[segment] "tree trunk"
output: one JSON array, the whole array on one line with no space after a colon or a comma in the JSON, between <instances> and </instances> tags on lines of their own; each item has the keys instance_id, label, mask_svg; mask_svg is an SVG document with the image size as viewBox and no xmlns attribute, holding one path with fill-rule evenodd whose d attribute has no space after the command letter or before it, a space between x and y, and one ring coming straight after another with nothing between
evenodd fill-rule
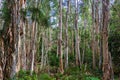
<instances>
[{"instance_id":1,"label":"tree trunk","mask_svg":"<svg viewBox=\"0 0 120 80\"><path fill-rule=\"evenodd\" d=\"M3 45L4 47L2 36L0 36L0 80L3 80L3 74L4 76L3 72L5 63L4 62L4 50Z\"/></svg>"},{"instance_id":2,"label":"tree trunk","mask_svg":"<svg viewBox=\"0 0 120 80\"><path fill-rule=\"evenodd\" d=\"M63 75L64 71L63 66L63 59L62 46L62 0L59 0L59 31L60 29L59 33L58 46L58 50L60 65L59 63L60 71Z\"/></svg>"},{"instance_id":3,"label":"tree trunk","mask_svg":"<svg viewBox=\"0 0 120 80\"><path fill-rule=\"evenodd\" d=\"M102 17L103 19L102 15L103 17L102 12L102 7L100 7L99 14L99 21L100 25L99 23L100 29L99 27L100 31L99 29L100 35L100 42L99 40L100 45L100 49L99 62L99 69L102 69L102 59L103 61L102 57L103 59L103 54L102 43L102 39L103 41L102 36L102 24L103 26L102 22L103 24L102 19L103 21ZM100 1L100 4L102 4L102 1Z\"/></svg>"},{"instance_id":4,"label":"tree trunk","mask_svg":"<svg viewBox=\"0 0 120 80\"><path fill-rule=\"evenodd\" d=\"M99 57L100 55L100 51L99 40L100 42L98 35L99 37L99 29L100 25L99 24L99 6L98 6L99 4L99 0L97 1L95 1L95 51L96 57ZM96 66L100 64L99 63L97 64L96 62ZM100 59L96 58L96 61Z\"/></svg>"},{"instance_id":5,"label":"tree trunk","mask_svg":"<svg viewBox=\"0 0 120 80\"><path fill-rule=\"evenodd\" d=\"M22 45L21 48L22 46L22 50L21 53L22 51L21 56L22 62L21 66L22 64L21 69L26 70L26 21L25 21L23 16L25 15L22 13L21 16L22 17L21 22L22 34L23 32L22 39L22 43L21 41ZM24 11L26 4L25 6L26 0L22 0L21 5L21 9L23 9ZM21 36L21 33L20 34Z\"/></svg>"},{"instance_id":6,"label":"tree trunk","mask_svg":"<svg viewBox=\"0 0 120 80\"><path fill-rule=\"evenodd\" d=\"M17 5L16 0L14 4L10 3L13 1L9 0L5 1L7 2L8 6L7 6L10 11L10 13L12 16L10 18L10 23L7 25L8 27L5 31L3 35L4 37L3 36L4 44L4 51L5 55L4 56L6 57L3 57L7 59L6 60L4 63L5 63L4 71L3 69L4 76L4 80L10 79L9 78L14 76L16 72L16 60L18 45L18 41L17 43L18 37L18 27L16 23L17 21L17 17L18 15L17 14L18 10L17 12L18 7L18 3Z\"/></svg>"},{"instance_id":7,"label":"tree trunk","mask_svg":"<svg viewBox=\"0 0 120 80\"><path fill-rule=\"evenodd\" d=\"M65 30L65 36L66 34L65 41L65 68L69 67L68 66L68 20L69 10L70 4L70 0L67 1L67 5L66 18L66 22L65 27L66 25Z\"/></svg>"},{"instance_id":8,"label":"tree trunk","mask_svg":"<svg viewBox=\"0 0 120 80\"><path fill-rule=\"evenodd\" d=\"M81 58L79 46L79 38L78 25L78 16L79 18L78 13L78 0L74 1L76 2L75 13L75 45L76 59L76 65L79 66L81 65Z\"/></svg>"},{"instance_id":9,"label":"tree trunk","mask_svg":"<svg viewBox=\"0 0 120 80\"><path fill-rule=\"evenodd\" d=\"M108 19L109 13L109 7L108 9L109 4L109 0L103 0L103 24L102 28L103 26L102 31L103 35L102 33L103 39L103 80L112 80L111 76L112 78L112 73L111 66L109 62L110 61L109 57L108 48L108 31L109 17Z\"/></svg>"},{"instance_id":10,"label":"tree trunk","mask_svg":"<svg viewBox=\"0 0 120 80\"><path fill-rule=\"evenodd\" d=\"M31 76L33 71L34 71L34 65L35 57L36 49L35 48L36 44L35 46L36 34L36 22L34 20L32 27L33 25L32 29L33 27L32 31L32 35L31 46L31 52L32 58L31 63L31 67L30 72L31 70Z\"/></svg>"},{"instance_id":11,"label":"tree trunk","mask_svg":"<svg viewBox=\"0 0 120 80\"><path fill-rule=\"evenodd\" d=\"M96 63L95 52L95 1L93 0L92 5L92 26L93 24L92 29L92 52L93 64L93 69L97 68L96 67Z\"/></svg>"}]
</instances>

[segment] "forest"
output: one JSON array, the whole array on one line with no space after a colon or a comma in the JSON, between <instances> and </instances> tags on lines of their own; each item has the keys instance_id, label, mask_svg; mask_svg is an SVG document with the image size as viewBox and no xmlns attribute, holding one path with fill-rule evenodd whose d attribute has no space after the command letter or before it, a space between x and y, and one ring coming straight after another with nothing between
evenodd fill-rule
<instances>
[{"instance_id":1,"label":"forest","mask_svg":"<svg viewBox=\"0 0 120 80\"><path fill-rule=\"evenodd\" d=\"M120 22L120 0L0 0L0 80L120 80Z\"/></svg>"}]
</instances>

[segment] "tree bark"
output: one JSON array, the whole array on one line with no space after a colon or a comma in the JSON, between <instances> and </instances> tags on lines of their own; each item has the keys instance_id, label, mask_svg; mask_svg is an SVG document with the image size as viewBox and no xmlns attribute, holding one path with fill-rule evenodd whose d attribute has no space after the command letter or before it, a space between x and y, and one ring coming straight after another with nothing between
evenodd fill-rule
<instances>
[{"instance_id":1,"label":"tree bark","mask_svg":"<svg viewBox=\"0 0 120 80\"><path fill-rule=\"evenodd\" d=\"M109 62L110 60L108 50L108 31L109 17L108 19L109 15L109 6L108 8L109 4L109 0L103 0L103 24L102 28L103 26L102 30L103 44L103 80L112 80L112 73L111 66Z\"/></svg>"},{"instance_id":2,"label":"tree bark","mask_svg":"<svg viewBox=\"0 0 120 80\"><path fill-rule=\"evenodd\" d=\"M92 52L93 64L93 69L97 68L96 67L96 63L95 50L95 1L93 0L92 5Z\"/></svg>"},{"instance_id":3,"label":"tree bark","mask_svg":"<svg viewBox=\"0 0 120 80\"><path fill-rule=\"evenodd\" d=\"M10 17L10 23L7 25L8 27L3 34L4 46L4 50L5 56L4 54L5 57L4 58L6 59L4 63L5 64L4 69L3 71L4 75L3 79L5 80L9 79L9 78L14 76L16 72L16 59L17 53L18 41L17 43L18 37L18 27L16 23L17 21L17 14L18 10L17 12L18 4L17 5L16 1L7 0L6 2L8 5L7 6L10 11L11 16ZM14 2L14 4L10 3L13 2Z\"/></svg>"},{"instance_id":4,"label":"tree bark","mask_svg":"<svg viewBox=\"0 0 120 80\"><path fill-rule=\"evenodd\" d=\"M4 60L4 50L3 45L4 47L2 36L0 36L0 80L3 80L4 75L3 77L4 74L3 73L5 63L4 62L5 58Z\"/></svg>"},{"instance_id":5,"label":"tree bark","mask_svg":"<svg viewBox=\"0 0 120 80\"><path fill-rule=\"evenodd\" d=\"M103 55L102 42L103 38L102 40L102 22L103 24L102 20L103 21L102 17L103 19L102 15L103 17L102 12L102 7L101 5L99 12L99 23L100 29L99 27L100 31L99 29L100 35L100 42L99 40L100 45L100 49L99 62L99 69L102 69L102 65ZM100 4L102 4L102 1L100 1Z\"/></svg>"},{"instance_id":6,"label":"tree bark","mask_svg":"<svg viewBox=\"0 0 120 80\"><path fill-rule=\"evenodd\" d=\"M76 65L79 66L81 65L81 58L79 44L79 38L78 25L78 16L79 18L78 13L78 0L75 0L76 4L75 9L75 45L76 59Z\"/></svg>"},{"instance_id":7,"label":"tree bark","mask_svg":"<svg viewBox=\"0 0 120 80\"><path fill-rule=\"evenodd\" d=\"M23 12L21 15L22 19L21 17L21 22L22 34L23 32L22 36L22 40L21 44L22 42L21 48L22 46L22 50L21 53L22 51L21 56L22 62L21 63L22 67L21 65L21 69L26 70L26 21L25 21L23 16L24 16ZM26 4L26 0L20 0L22 1L21 4L21 9L24 10L26 5L24 4ZM20 32L21 32L21 31L20 30ZM21 36L21 33L20 34Z\"/></svg>"},{"instance_id":8,"label":"tree bark","mask_svg":"<svg viewBox=\"0 0 120 80\"><path fill-rule=\"evenodd\" d=\"M62 46L62 0L59 0L59 31L60 29L59 34L58 45L58 49L59 59L60 63L59 64L60 71L63 75L64 71L63 66L63 59Z\"/></svg>"},{"instance_id":9,"label":"tree bark","mask_svg":"<svg viewBox=\"0 0 120 80\"><path fill-rule=\"evenodd\" d=\"M36 21L34 21L32 26L33 30L32 28L32 34L31 47L31 52L32 58L31 63L31 67L30 72L31 70L31 76L33 71L34 71L34 67L35 57L36 49L35 48L36 44L35 46L36 34Z\"/></svg>"},{"instance_id":10,"label":"tree bark","mask_svg":"<svg viewBox=\"0 0 120 80\"><path fill-rule=\"evenodd\" d=\"M70 4L70 0L68 0L67 3L67 9L66 14L66 18L65 31L65 36L66 34L65 41L65 68L69 67L68 66L68 20L69 10Z\"/></svg>"}]
</instances>

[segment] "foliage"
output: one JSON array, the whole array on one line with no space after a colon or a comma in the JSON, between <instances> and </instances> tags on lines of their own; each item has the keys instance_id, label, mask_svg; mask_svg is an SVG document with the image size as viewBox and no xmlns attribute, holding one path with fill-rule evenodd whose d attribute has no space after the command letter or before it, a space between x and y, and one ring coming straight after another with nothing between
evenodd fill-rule
<instances>
[{"instance_id":1,"label":"foliage","mask_svg":"<svg viewBox=\"0 0 120 80\"><path fill-rule=\"evenodd\" d=\"M3 28L5 31L6 27L8 27L8 24L10 23L11 20L11 15L10 14L11 13L11 6L9 6L10 3L7 0L3 1L3 5L1 11L2 11L2 18L4 20L4 25L3 25ZM8 6L9 6L9 7Z\"/></svg>"},{"instance_id":2,"label":"foliage","mask_svg":"<svg viewBox=\"0 0 120 80\"><path fill-rule=\"evenodd\" d=\"M49 52L49 62L50 66L54 66L59 67L59 58L58 58L56 53L54 51L50 51L52 52Z\"/></svg>"},{"instance_id":3,"label":"foliage","mask_svg":"<svg viewBox=\"0 0 120 80\"><path fill-rule=\"evenodd\" d=\"M101 80L95 77L92 77L88 76L88 78L87 76L85 80Z\"/></svg>"},{"instance_id":4,"label":"foliage","mask_svg":"<svg viewBox=\"0 0 120 80\"><path fill-rule=\"evenodd\" d=\"M2 18L7 22L9 22L11 18L11 14L10 16L11 10L9 6L8 8L9 3L5 0L3 3L2 11L3 15L2 13Z\"/></svg>"},{"instance_id":5,"label":"foliage","mask_svg":"<svg viewBox=\"0 0 120 80\"><path fill-rule=\"evenodd\" d=\"M47 73L43 73L42 75L41 73L39 77L38 75L38 80L55 80L55 78L50 77Z\"/></svg>"},{"instance_id":6,"label":"foliage","mask_svg":"<svg viewBox=\"0 0 120 80\"><path fill-rule=\"evenodd\" d=\"M34 7L29 7L27 11L30 13L31 13L31 19L34 21L36 21L43 26L47 26L45 27L49 26L49 22L48 19L49 21L49 16L46 16L46 15L43 9Z\"/></svg>"},{"instance_id":7,"label":"foliage","mask_svg":"<svg viewBox=\"0 0 120 80\"><path fill-rule=\"evenodd\" d=\"M82 65L81 69L78 67L71 67L66 70L64 74L60 74L60 73L55 74L55 76L54 76L56 79L57 80L57 79L62 80L101 80L99 78L95 77L93 76L95 75L87 74L87 73L85 69L85 65Z\"/></svg>"},{"instance_id":8,"label":"foliage","mask_svg":"<svg viewBox=\"0 0 120 80\"><path fill-rule=\"evenodd\" d=\"M53 78L46 73L42 73L38 75L34 73L31 75L30 76L30 71L26 71L20 70L22 71L18 71L20 72L18 73L11 79L9 80L55 80L55 78Z\"/></svg>"},{"instance_id":9,"label":"foliage","mask_svg":"<svg viewBox=\"0 0 120 80\"><path fill-rule=\"evenodd\" d=\"M27 10L25 9L21 9L20 12L21 15L24 22L26 20Z\"/></svg>"},{"instance_id":10,"label":"foliage","mask_svg":"<svg viewBox=\"0 0 120 80\"><path fill-rule=\"evenodd\" d=\"M116 0L113 6L112 4L112 6L111 10L112 8L111 12L110 25L109 38L108 37L109 41L109 50L112 56L113 65L114 73L116 74L120 73L120 66L119 68L120 64L118 64L120 60L119 56L120 58L120 26L119 28L120 22L119 24L120 19L119 15L120 11L120 7L118 2Z\"/></svg>"},{"instance_id":11,"label":"foliage","mask_svg":"<svg viewBox=\"0 0 120 80\"><path fill-rule=\"evenodd\" d=\"M18 73L11 79L9 80L38 80L37 76L34 72L31 76L30 74L30 71L26 71L20 70L19 73Z\"/></svg>"},{"instance_id":12,"label":"foliage","mask_svg":"<svg viewBox=\"0 0 120 80\"><path fill-rule=\"evenodd\" d=\"M113 62L114 62L113 66L114 70L115 73L119 73L120 71L120 66L119 68L120 64L117 63L120 61L120 57L119 59L120 55L120 49L119 51L120 43L120 34L117 32L111 32L109 38L109 49L113 58Z\"/></svg>"}]
</instances>

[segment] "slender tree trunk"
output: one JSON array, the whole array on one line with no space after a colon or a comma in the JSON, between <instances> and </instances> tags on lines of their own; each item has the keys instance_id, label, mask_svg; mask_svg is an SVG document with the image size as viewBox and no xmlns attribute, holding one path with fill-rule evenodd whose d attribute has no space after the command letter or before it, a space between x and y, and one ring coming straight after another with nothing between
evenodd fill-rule
<instances>
[{"instance_id":1,"label":"slender tree trunk","mask_svg":"<svg viewBox=\"0 0 120 80\"><path fill-rule=\"evenodd\" d=\"M23 35L22 44L24 44L20 47L24 48L22 50L21 59L22 57L22 65L21 69L26 70L26 21L25 21L23 16L22 17L21 21L22 19L21 25L23 26L21 26L23 34L22 37ZM22 0L21 7L24 11L26 5L24 4L26 4L26 0ZM20 14L23 15L25 14ZM21 36L21 33L20 34Z\"/></svg>"},{"instance_id":2,"label":"slender tree trunk","mask_svg":"<svg viewBox=\"0 0 120 80\"><path fill-rule=\"evenodd\" d=\"M92 5L92 26L93 24L92 29L92 52L93 64L93 69L97 68L96 67L96 63L95 52L95 1L93 0Z\"/></svg>"},{"instance_id":3,"label":"slender tree trunk","mask_svg":"<svg viewBox=\"0 0 120 80\"><path fill-rule=\"evenodd\" d=\"M76 59L76 65L79 66L81 65L81 58L79 46L79 38L78 25L78 16L79 18L78 13L78 0L75 0L76 4L76 5L75 9L76 7L75 12L75 45Z\"/></svg>"},{"instance_id":4,"label":"slender tree trunk","mask_svg":"<svg viewBox=\"0 0 120 80\"><path fill-rule=\"evenodd\" d=\"M99 37L98 39L99 33L99 26L100 28L99 23L99 8L98 10L99 6L98 7L99 3L98 1L100 0L96 1L95 4L95 50L96 56L99 56L100 55L100 51L99 47L100 49L99 44Z\"/></svg>"},{"instance_id":5,"label":"slender tree trunk","mask_svg":"<svg viewBox=\"0 0 120 80\"><path fill-rule=\"evenodd\" d=\"M0 80L3 80L3 71L1 65L0 66Z\"/></svg>"},{"instance_id":6,"label":"slender tree trunk","mask_svg":"<svg viewBox=\"0 0 120 80\"><path fill-rule=\"evenodd\" d=\"M23 45L22 58L22 69L25 70L26 70L26 26L24 22L23 23Z\"/></svg>"},{"instance_id":7,"label":"slender tree trunk","mask_svg":"<svg viewBox=\"0 0 120 80\"><path fill-rule=\"evenodd\" d=\"M100 29L99 27L100 31L99 29L100 33L100 39L99 43L100 45L100 49L99 62L99 69L102 69L102 62L103 58L102 60L103 56L103 52L102 45L102 39L103 41L102 36L102 22L103 24L102 19L103 21L102 17L103 19L102 15L103 17L102 12L102 7L101 5L99 12L99 21L100 25L99 23ZM102 4L102 1L100 1L100 4Z\"/></svg>"},{"instance_id":8,"label":"slender tree trunk","mask_svg":"<svg viewBox=\"0 0 120 80\"><path fill-rule=\"evenodd\" d=\"M3 75L4 66L5 62L4 64L4 50L3 45L4 47L2 36L0 36L0 61L1 59L0 64L0 80L3 80L4 75L3 77L4 73Z\"/></svg>"},{"instance_id":9,"label":"slender tree trunk","mask_svg":"<svg viewBox=\"0 0 120 80\"><path fill-rule=\"evenodd\" d=\"M27 22L26 32L26 36L30 37L28 38L26 38L26 65L27 63L26 69L29 70L30 70L31 63L30 59L31 59L30 53L31 47L31 33L32 33L31 29L32 31L31 27L32 27L30 23L29 24L29 19Z\"/></svg>"},{"instance_id":10,"label":"slender tree trunk","mask_svg":"<svg viewBox=\"0 0 120 80\"><path fill-rule=\"evenodd\" d=\"M64 71L63 66L63 59L62 46L62 0L59 0L59 31L60 29L59 33L58 46L58 50L60 65L59 63L60 71L63 75Z\"/></svg>"},{"instance_id":11,"label":"slender tree trunk","mask_svg":"<svg viewBox=\"0 0 120 80\"><path fill-rule=\"evenodd\" d=\"M81 64L85 63L84 62L85 55L86 49L86 38L83 38L83 42L84 46L83 48L82 59ZM84 29L86 33L86 28L87 22L86 17L85 17L84 22ZM86 16L87 15L83 15L85 16Z\"/></svg>"},{"instance_id":12,"label":"slender tree trunk","mask_svg":"<svg viewBox=\"0 0 120 80\"><path fill-rule=\"evenodd\" d=\"M66 38L65 41L65 68L69 67L68 66L68 20L69 10L70 4L70 0L67 1L67 5L66 18L66 22L65 27L66 25L65 29L65 33L66 37L64 38Z\"/></svg>"},{"instance_id":13,"label":"slender tree trunk","mask_svg":"<svg viewBox=\"0 0 120 80\"><path fill-rule=\"evenodd\" d=\"M31 76L33 71L34 71L34 65L35 57L36 49L35 48L36 44L35 46L36 34L36 26L37 28L36 23L34 20L33 25L32 34L31 47L32 45L31 49L32 57L31 63L31 67L30 72L31 70Z\"/></svg>"}]
</instances>

